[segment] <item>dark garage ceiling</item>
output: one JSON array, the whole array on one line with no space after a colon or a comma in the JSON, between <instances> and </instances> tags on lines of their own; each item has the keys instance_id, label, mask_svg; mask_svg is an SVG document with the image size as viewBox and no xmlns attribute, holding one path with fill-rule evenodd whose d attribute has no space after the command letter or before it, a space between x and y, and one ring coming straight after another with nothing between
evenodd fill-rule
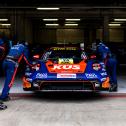
<instances>
[{"instance_id":1,"label":"dark garage ceiling","mask_svg":"<svg viewBox=\"0 0 126 126\"><path fill-rule=\"evenodd\" d=\"M43 6L48 5L50 6L56 4L72 5L73 4L79 4L83 5L82 4L86 6L124 6L126 5L126 1L124 0L100 0L102 1L96 0L26 0L28 1L24 0L17 0L19 1L13 0L0 0L0 5L1 7L14 6L12 7L17 6Z\"/></svg>"},{"instance_id":2,"label":"dark garage ceiling","mask_svg":"<svg viewBox=\"0 0 126 126\"><path fill-rule=\"evenodd\" d=\"M26 0L17 0L19 1L11 0L0 0L0 8L1 8L0 12L0 16L2 17L12 15L10 14L18 15L22 14L36 22L42 24L42 18L58 18L60 24L63 24L65 18L81 18L80 26L84 26L85 25L90 27L94 26L97 27L102 26L104 16L107 15L109 16L111 21L116 17L120 17L125 18L126 12L126 1L124 0L106 0L102 1L102 0L99 2L99 0ZM36 7L60 7L61 9L57 11L40 11L36 10Z\"/></svg>"}]
</instances>

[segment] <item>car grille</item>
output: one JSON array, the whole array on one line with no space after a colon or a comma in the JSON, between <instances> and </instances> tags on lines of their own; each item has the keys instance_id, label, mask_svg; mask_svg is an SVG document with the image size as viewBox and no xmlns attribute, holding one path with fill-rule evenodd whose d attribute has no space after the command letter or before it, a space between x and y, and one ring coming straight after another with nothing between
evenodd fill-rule
<instances>
[{"instance_id":1,"label":"car grille","mask_svg":"<svg viewBox=\"0 0 126 126\"><path fill-rule=\"evenodd\" d=\"M33 85L34 87L34 84L38 84L38 88L39 90L43 90L44 92L44 90L49 91L47 90L52 91L84 91L82 90L87 91L93 91L97 90L95 87L95 85L96 81L40 81L38 80L34 82Z\"/></svg>"}]
</instances>

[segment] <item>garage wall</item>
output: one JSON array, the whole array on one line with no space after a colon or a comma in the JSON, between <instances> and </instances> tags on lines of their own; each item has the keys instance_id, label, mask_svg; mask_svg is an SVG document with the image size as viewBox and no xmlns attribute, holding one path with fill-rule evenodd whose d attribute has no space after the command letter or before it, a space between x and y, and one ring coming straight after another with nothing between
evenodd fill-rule
<instances>
[{"instance_id":1,"label":"garage wall","mask_svg":"<svg viewBox=\"0 0 126 126\"><path fill-rule=\"evenodd\" d=\"M89 40L87 39L89 41L85 41L89 44L91 44L95 38L103 40L103 29L98 29L97 28L96 33L95 35L95 30L93 29L87 31L84 29L77 29L63 28L65 29L61 28L58 29L54 28L44 28L36 27L36 25L33 31L34 44L35 43L45 44L60 43L64 44L65 43L80 43L84 42L86 37L88 36L85 34L89 32L89 36L88 34ZM124 42L124 29L120 28L110 28L109 31L109 41L112 42Z\"/></svg>"},{"instance_id":2,"label":"garage wall","mask_svg":"<svg viewBox=\"0 0 126 126\"><path fill-rule=\"evenodd\" d=\"M116 29L118 28L114 29L109 29L109 38L110 42L124 42L124 30L122 29L118 29L120 28Z\"/></svg>"},{"instance_id":3,"label":"garage wall","mask_svg":"<svg viewBox=\"0 0 126 126\"><path fill-rule=\"evenodd\" d=\"M80 29L57 29L56 33L57 37L57 43L65 43L63 42L68 43L80 43L84 41L84 31Z\"/></svg>"},{"instance_id":4,"label":"garage wall","mask_svg":"<svg viewBox=\"0 0 126 126\"><path fill-rule=\"evenodd\" d=\"M56 43L56 30L54 29L39 29L38 31L37 29L34 35L35 39L34 37L35 43L43 44L47 44Z\"/></svg>"},{"instance_id":5,"label":"garage wall","mask_svg":"<svg viewBox=\"0 0 126 126\"><path fill-rule=\"evenodd\" d=\"M63 42L68 43L80 43L84 41L84 34L83 30L79 29L52 29L46 28L48 29L36 29L36 31L34 31L34 37L35 37L34 39L36 43L45 44L60 43L65 43Z\"/></svg>"},{"instance_id":6,"label":"garage wall","mask_svg":"<svg viewBox=\"0 0 126 126\"><path fill-rule=\"evenodd\" d=\"M119 28L112 28L110 29L109 30L109 41L112 42L124 42L124 30ZM96 32L96 38L101 39L102 41L103 31L102 29L97 29Z\"/></svg>"},{"instance_id":7,"label":"garage wall","mask_svg":"<svg viewBox=\"0 0 126 126\"><path fill-rule=\"evenodd\" d=\"M103 36L103 30L101 29L97 29L96 32L96 38L102 40Z\"/></svg>"},{"instance_id":8,"label":"garage wall","mask_svg":"<svg viewBox=\"0 0 126 126\"><path fill-rule=\"evenodd\" d=\"M0 33L3 33L5 36L10 37L10 28L0 28Z\"/></svg>"}]
</instances>

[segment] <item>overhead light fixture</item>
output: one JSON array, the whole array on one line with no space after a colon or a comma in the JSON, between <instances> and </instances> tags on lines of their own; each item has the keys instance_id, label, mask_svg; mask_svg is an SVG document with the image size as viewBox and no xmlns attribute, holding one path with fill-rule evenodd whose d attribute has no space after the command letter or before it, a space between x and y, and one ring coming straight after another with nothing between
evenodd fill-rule
<instances>
[{"instance_id":1,"label":"overhead light fixture","mask_svg":"<svg viewBox=\"0 0 126 126\"><path fill-rule=\"evenodd\" d=\"M39 7L35 9L39 10L59 10L61 8L55 7Z\"/></svg>"},{"instance_id":2,"label":"overhead light fixture","mask_svg":"<svg viewBox=\"0 0 126 126\"><path fill-rule=\"evenodd\" d=\"M12 24L0 24L0 25L5 26L10 26Z\"/></svg>"},{"instance_id":3,"label":"overhead light fixture","mask_svg":"<svg viewBox=\"0 0 126 126\"><path fill-rule=\"evenodd\" d=\"M67 21L80 21L80 19L64 19Z\"/></svg>"},{"instance_id":4,"label":"overhead light fixture","mask_svg":"<svg viewBox=\"0 0 126 126\"><path fill-rule=\"evenodd\" d=\"M43 21L58 21L58 19L43 19Z\"/></svg>"},{"instance_id":5,"label":"overhead light fixture","mask_svg":"<svg viewBox=\"0 0 126 126\"><path fill-rule=\"evenodd\" d=\"M47 26L59 26L59 24L44 24Z\"/></svg>"},{"instance_id":6,"label":"overhead light fixture","mask_svg":"<svg viewBox=\"0 0 126 126\"><path fill-rule=\"evenodd\" d=\"M8 19L0 19L0 21L8 21Z\"/></svg>"},{"instance_id":7,"label":"overhead light fixture","mask_svg":"<svg viewBox=\"0 0 126 126\"><path fill-rule=\"evenodd\" d=\"M114 21L126 21L126 19L114 19Z\"/></svg>"},{"instance_id":8,"label":"overhead light fixture","mask_svg":"<svg viewBox=\"0 0 126 126\"><path fill-rule=\"evenodd\" d=\"M65 24L65 26L78 26L78 24Z\"/></svg>"},{"instance_id":9,"label":"overhead light fixture","mask_svg":"<svg viewBox=\"0 0 126 126\"><path fill-rule=\"evenodd\" d=\"M121 26L121 24L109 24L109 26Z\"/></svg>"}]
</instances>

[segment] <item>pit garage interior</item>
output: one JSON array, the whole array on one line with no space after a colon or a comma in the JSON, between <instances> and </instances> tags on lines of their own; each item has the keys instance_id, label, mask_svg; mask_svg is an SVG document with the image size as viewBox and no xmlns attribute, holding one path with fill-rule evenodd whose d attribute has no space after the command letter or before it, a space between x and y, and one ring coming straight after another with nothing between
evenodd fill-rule
<instances>
[{"instance_id":1,"label":"pit garage interior","mask_svg":"<svg viewBox=\"0 0 126 126\"><path fill-rule=\"evenodd\" d=\"M10 1L4 0L6 1L0 1L0 34L4 35L8 39L14 41L27 41L30 46L31 57L32 55L32 50L39 51L43 52L46 48L58 45L68 46L69 45L80 45L80 43L84 43L85 51L92 46L96 39L102 40L111 50L116 56L118 62L117 64L118 92L111 92L103 91L97 94L79 92L79 93L74 92L70 93L51 92L41 93L43 92L36 93L29 91L23 91L22 84L22 77L24 73L24 62L21 63L21 67L19 67L19 71L16 76L14 84L10 91L11 100L5 103L9 107L4 111L0 111L0 126L11 126L9 125L18 126L30 126L28 125L35 126L35 125L42 126L53 126L51 125L60 126L92 126L97 125L102 126L106 125L125 126L126 114L125 115L126 107L126 36L126 2L121 0L109 1L89 1L91 0L81 1L82 0L74 1L70 0L68 1L48 0L44 1L36 0L27 1L27 2L23 0L15 1L14 0ZM0 74L0 93L2 90L5 78L4 72L1 67L2 74Z\"/></svg>"}]
</instances>

